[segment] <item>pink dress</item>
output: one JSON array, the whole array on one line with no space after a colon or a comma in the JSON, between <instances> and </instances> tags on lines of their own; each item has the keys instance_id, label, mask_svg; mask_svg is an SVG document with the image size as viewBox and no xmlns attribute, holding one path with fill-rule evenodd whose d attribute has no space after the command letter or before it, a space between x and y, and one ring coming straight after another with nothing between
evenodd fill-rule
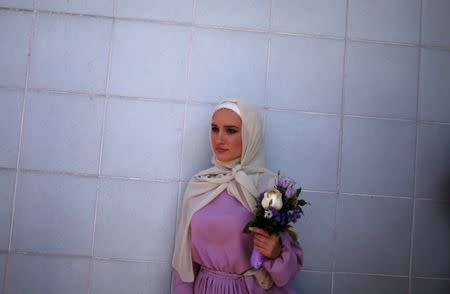
<instances>
[{"instance_id":1,"label":"pink dress","mask_svg":"<svg viewBox=\"0 0 450 294\"><path fill-rule=\"evenodd\" d=\"M251 213L240 204L238 200L224 191L206 206L195 213L192 219L191 225L192 256L194 263L195 281L191 283L182 282L177 272L173 269L173 294L201 294L205 293L224 294L250 294L267 293L276 294L295 293L290 289L286 287L287 283L301 269L303 252L301 246L297 243L293 242L287 233L280 234L282 245L282 252L279 258L266 260L264 266L271 276L274 282L273 288L265 292L252 276L240 275L250 268L250 257L253 247L253 239L252 234L242 234L242 229L253 217Z\"/></svg>"}]
</instances>

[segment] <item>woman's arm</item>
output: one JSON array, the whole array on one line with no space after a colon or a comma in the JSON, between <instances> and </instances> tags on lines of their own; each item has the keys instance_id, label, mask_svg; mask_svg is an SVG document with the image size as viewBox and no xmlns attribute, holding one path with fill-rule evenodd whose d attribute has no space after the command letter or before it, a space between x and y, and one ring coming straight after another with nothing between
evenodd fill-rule
<instances>
[{"instance_id":1,"label":"woman's arm","mask_svg":"<svg viewBox=\"0 0 450 294\"><path fill-rule=\"evenodd\" d=\"M186 282L182 281L178 272L174 269L172 269L172 276L173 290L172 294L193 294L194 292L194 282ZM195 276L197 273L199 268L198 264L194 263L194 270Z\"/></svg>"},{"instance_id":2,"label":"woman's arm","mask_svg":"<svg viewBox=\"0 0 450 294\"><path fill-rule=\"evenodd\" d=\"M264 266L271 276L273 281L277 286L281 287L286 286L290 279L294 277L296 273L300 270L303 265L303 250L301 246L298 242L294 242L291 238L288 233L284 232L280 234L281 246L281 254L277 258L273 259L268 259L264 262Z\"/></svg>"}]
</instances>

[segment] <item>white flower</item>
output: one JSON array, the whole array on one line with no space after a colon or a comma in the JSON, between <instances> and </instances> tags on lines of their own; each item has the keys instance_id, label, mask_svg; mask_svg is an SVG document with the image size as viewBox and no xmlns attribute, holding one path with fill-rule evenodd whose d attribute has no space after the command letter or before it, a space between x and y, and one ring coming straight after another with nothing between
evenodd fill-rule
<instances>
[{"instance_id":1,"label":"white flower","mask_svg":"<svg viewBox=\"0 0 450 294\"><path fill-rule=\"evenodd\" d=\"M264 219L265 218L269 219L272 218L273 214L272 211L268 210L266 210L264 215Z\"/></svg>"},{"instance_id":2,"label":"white flower","mask_svg":"<svg viewBox=\"0 0 450 294\"><path fill-rule=\"evenodd\" d=\"M261 204L262 205L264 209L268 209L270 206L278 210L280 210L281 209L283 205L282 200L282 193L275 189L268 191L264 193L263 198Z\"/></svg>"}]
</instances>

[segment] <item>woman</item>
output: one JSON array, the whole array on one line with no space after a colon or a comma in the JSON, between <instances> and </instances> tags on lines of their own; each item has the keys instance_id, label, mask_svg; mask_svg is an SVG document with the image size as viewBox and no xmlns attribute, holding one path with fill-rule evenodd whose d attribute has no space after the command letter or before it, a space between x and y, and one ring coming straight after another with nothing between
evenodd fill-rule
<instances>
[{"instance_id":1,"label":"woman","mask_svg":"<svg viewBox=\"0 0 450 294\"><path fill-rule=\"evenodd\" d=\"M279 236L271 235L259 228L253 228L251 235L242 233L243 228L253 217L252 211L256 205L255 197L275 184L275 175L264 168L264 160L261 116L258 109L255 105L241 101L229 100L219 104L213 111L210 136L210 142L214 155L212 161L214 166L195 175L188 184L184 195L181 218L177 233L173 261L174 294L196 293L239 294L244 293L293 293L285 284L301 269L303 252L299 244L292 241L287 233L283 233ZM268 258L259 272L251 271L250 258L253 247ZM263 288L272 287L266 292Z\"/></svg>"}]
</instances>

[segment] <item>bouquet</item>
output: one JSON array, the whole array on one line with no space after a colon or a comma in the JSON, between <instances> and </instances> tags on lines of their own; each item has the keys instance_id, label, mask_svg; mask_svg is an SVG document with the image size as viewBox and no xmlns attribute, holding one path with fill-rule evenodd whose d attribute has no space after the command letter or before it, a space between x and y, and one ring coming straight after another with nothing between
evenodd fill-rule
<instances>
[{"instance_id":1,"label":"bouquet","mask_svg":"<svg viewBox=\"0 0 450 294\"><path fill-rule=\"evenodd\" d=\"M299 198L302 188L295 188L295 181L287 177L281 177L279 171L274 187L260 194L256 199L257 203L254 220L248 223L244 228L244 233L250 233L250 227L256 227L264 229L270 234L278 234L284 232L288 232L293 240L297 242L297 236L292 225L303 215L302 207L309 203L304 200ZM254 249L253 249L251 260L251 265L256 269L260 269L266 257Z\"/></svg>"}]
</instances>

